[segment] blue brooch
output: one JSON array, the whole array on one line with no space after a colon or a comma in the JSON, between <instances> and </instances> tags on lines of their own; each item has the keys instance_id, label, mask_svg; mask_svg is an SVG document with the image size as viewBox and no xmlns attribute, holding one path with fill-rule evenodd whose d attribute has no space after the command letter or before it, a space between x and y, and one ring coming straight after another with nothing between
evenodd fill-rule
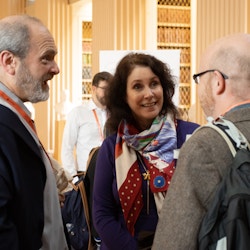
<instances>
[{"instance_id":1,"label":"blue brooch","mask_svg":"<svg viewBox=\"0 0 250 250\"><path fill-rule=\"evenodd\" d=\"M161 188L165 186L166 182L165 178L162 176L156 176L153 181L153 184L155 188Z\"/></svg>"}]
</instances>

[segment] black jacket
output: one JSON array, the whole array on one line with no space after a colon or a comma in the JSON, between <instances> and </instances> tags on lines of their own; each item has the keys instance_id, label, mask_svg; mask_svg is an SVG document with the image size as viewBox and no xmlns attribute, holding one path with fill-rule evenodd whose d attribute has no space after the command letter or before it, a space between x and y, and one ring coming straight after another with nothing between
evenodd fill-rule
<instances>
[{"instance_id":1,"label":"black jacket","mask_svg":"<svg viewBox=\"0 0 250 250\"><path fill-rule=\"evenodd\" d=\"M0 250L38 250L42 245L41 241L44 224L43 194L46 178L46 171L38 145L36 143L17 115L9 109L4 106L0 105Z\"/></svg>"}]
</instances>

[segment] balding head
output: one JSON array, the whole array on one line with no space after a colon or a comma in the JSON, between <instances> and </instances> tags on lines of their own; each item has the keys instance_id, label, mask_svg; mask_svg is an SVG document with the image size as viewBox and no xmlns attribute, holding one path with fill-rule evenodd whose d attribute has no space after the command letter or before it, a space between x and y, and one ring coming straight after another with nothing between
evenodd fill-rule
<instances>
[{"instance_id":1,"label":"balding head","mask_svg":"<svg viewBox=\"0 0 250 250\"><path fill-rule=\"evenodd\" d=\"M201 58L200 71L201 72L209 70L206 74L201 75L198 91L201 105L206 115L215 118L227 111L233 106L250 99L250 34L234 34L218 39L207 48Z\"/></svg>"},{"instance_id":2,"label":"balding head","mask_svg":"<svg viewBox=\"0 0 250 250\"><path fill-rule=\"evenodd\" d=\"M7 50L11 52L15 55L21 57L19 58L24 58L27 54L30 48L31 42L30 44L31 34L31 28L38 27L45 29L47 29L41 22L39 19L26 15L12 15L14 16L9 16L4 18L0 20L0 52L4 50Z\"/></svg>"},{"instance_id":3,"label":"balding head","mask_svg":"<svg viewBox=\"0 0 250 250\"><path fill-rule=\"evenodd\" d=\"M217 40L209 46L203 55L201 61L201 69L210 69L214 68L222 71L232 79L244 79L250 81L250 34L245 34L241 33L239 34L235 34L227 36Z\"/></svg>"}]
</instances>

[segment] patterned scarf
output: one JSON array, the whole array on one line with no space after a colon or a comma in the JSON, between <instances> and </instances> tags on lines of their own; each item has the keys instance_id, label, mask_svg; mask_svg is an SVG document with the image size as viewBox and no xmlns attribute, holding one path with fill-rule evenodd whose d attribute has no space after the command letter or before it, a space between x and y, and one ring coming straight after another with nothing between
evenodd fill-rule
<instances>
[{"instance_id":1,"label":"patterned scarf","mask_svg":"<svg viewBox=\"0 0 250 250\"><path fill-rule=\"evenodd\" d=\"M120 123L118 130L116 142L115 153L116 173L119 196L124 216L128 229L133 236L134 232L134 226L143 206L142 191L142 175L139 169L137 154L139 154L143 160L145 166L149 172L150 178L150 189L154 194L158 214L161 209L165 194L174 171L173 150L177 148L177 141L175 125L172 119L168 118L165 116L160 116L155 118L150 128L142 132L140 132L133 126L129 124L124 120Z\"/></svg>"}]
</instances>

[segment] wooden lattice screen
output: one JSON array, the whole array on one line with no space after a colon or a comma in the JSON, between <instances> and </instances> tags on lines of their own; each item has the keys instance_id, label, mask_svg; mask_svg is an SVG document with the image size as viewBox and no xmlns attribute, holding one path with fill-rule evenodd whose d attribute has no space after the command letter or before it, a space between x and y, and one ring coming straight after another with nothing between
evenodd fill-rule
<instances>
[{"instance_id":1,"label":"wooden lattice screen","mask_svg":"<svg viewBox=\"0 0 250 250\"><path fill-rule=\"evenodd\" d=\"M89 99L91 92L91 84L92 74L91 70L92 60L92 22L82 22L82 87L83 99Z\"/></svg>"},{"instance_id":2,"label":"wooden lattice screen","mask_svg":"<svg viewBox=\"0 0 250 250\"><path fill-rule=\"evenodd\" d=\"M191 100L190 99L191 94L190 83L191 78L190 75L191 50L190 37L190 15L191 11L190 6L190 0L158 0L158 14L157 18L158 24L157 41L157 45L158 49L179 49L181 52L180 57L180 70L179 93L179 110L184 119L188 117L188 111L190 107Z\"/></svg>"}]
</instances>

